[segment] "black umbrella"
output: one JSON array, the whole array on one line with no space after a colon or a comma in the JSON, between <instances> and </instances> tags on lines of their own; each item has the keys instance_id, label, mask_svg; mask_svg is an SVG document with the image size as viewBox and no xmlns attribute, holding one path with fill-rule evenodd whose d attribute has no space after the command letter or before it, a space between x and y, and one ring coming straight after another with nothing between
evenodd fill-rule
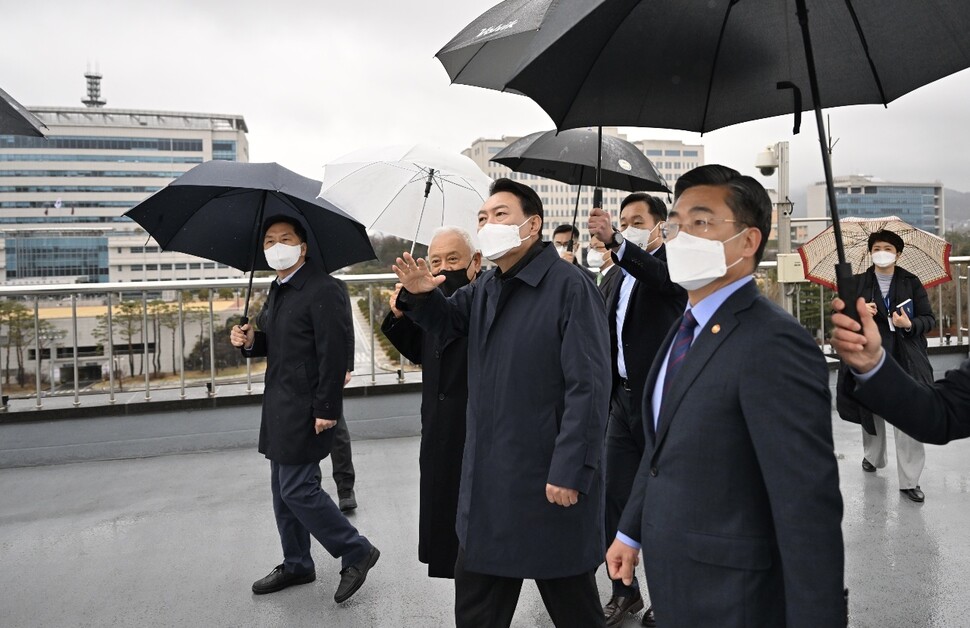
<instances>
[{"instance_id":1,"label":"black umbrella","mask_svg":"<svg viewBox=\"0 0 970 628\"><path fill-rule=\"evenodd\" d=\"M627 191L649 191L669 193L669 189L654 165L635 145L618 137L602 135L601 130L574 129L559 132L549 131L533 133L514 142L490 159L515 171L533 174L580 187L592 185ZM574 227L577 220L580 196L578 192L572 223Z\"/></svg>"},{"instance_id":2,"label":"black umbrella","mask_svg":"<svg viewBox=\"0 0 970 628\"><path fill-rule=\"evenodd\" d=\"M500 89L527 94L548 113L559 129L601 124L661 127L704 132L741 122L814 108L840 260L839 277L852 274L845 262L821 108L864 103L885 104L914 89L970 66L970 3L965 0L936 0L926 3L901 0L580 0L552 3L544 0L525 3L509 0L484 15L438 53L448 55L461 50L476 51L466 64L477 69L472 75L452 74L453 81L491 88L504 79ZM494 68L490 78L483 69L496 54L497 40L476 49L475 33L502 26L488 19L500 14L505 24L516 22L516 7L528 18L542 11L538 27L532 22L516 48L524 51L517 63ZM796 114L795 132L801 122Z\"/></svg>"},{"instance_id":3,"label":"black umbrella","mask_svg":"<svg viewBox=\"0 0 970 628\"><path fill-rule=\"evenodd\" d=\"M0 135L15 135L45 137L43 130L48 128L39 119L0 88Z\"/></svg>"},{"instance_id":4,"label":"black umbrella","mask_svg":"<svg viewBox=\"0 0 970 628\"><path fill-rule=\"evenodd\" d=\"M274 163L245 163L225 161L210 161L194 167L164 188L125 213L144 228L159 244L163 250L178 251L218 262L251 273L242 322L247 322L253 271L270 269L262 253L262 224L265 219L279 214L297 218L308 230L308 257L327 272L376 257L363 225L327 201L317 198L322 183L294 173Z\"/></svg>"}]
</instances>

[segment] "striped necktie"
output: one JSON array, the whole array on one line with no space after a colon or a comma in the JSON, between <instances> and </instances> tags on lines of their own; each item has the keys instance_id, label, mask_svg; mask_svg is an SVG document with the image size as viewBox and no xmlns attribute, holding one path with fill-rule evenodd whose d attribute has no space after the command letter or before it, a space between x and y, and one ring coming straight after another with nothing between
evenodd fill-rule
<instances>
[{"instance_id":1,"label":"striped necktie","mask_svg":"<svg viewBox=\"0 0 970 628\"><path fill-rule=\"evenodd\" d=\"M686 310L672 344L665 375L663 394L665 397L675 376L681 367L690 347L692 343L697 322L690 310Z\"/></svg>"}]
</instances>

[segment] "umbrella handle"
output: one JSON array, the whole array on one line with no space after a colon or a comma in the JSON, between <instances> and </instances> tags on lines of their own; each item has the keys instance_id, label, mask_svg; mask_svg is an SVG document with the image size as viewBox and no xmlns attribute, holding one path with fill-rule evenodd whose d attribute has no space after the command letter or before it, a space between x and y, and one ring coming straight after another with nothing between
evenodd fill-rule
<instances>
[{"instance_id":1,"label":"umbrella handle","mask_svg":"<svg viewBox=\"0 0 970 628\"><path fill-rule=\"evenodd\" d=\"M841 262L836 265L837 290L839 297L846 305L842 312L857 322L861 323L860 318L855 306L855 302L858 296L851 263L847 262Z\"/></svg>"}]
</instances>

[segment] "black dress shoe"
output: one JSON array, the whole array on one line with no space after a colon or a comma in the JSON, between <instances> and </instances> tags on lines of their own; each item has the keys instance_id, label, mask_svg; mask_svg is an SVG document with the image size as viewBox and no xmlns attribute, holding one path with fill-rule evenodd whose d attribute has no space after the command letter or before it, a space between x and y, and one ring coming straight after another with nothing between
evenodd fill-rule
<instances>
[{"instance_id":1,"label":"black dress shoe","mask_svg":"<svg viewBox=\"0 0 970 628\"><path fill-rule=\"evenodd\" d=\"M338 505L341 512L347 512L357 508L357 504L354 491L351 490L346 493L339 495L339 500Z\"/></svg>"},{"instance_id":2,"label":"black dress shoe","mask_svg":"<svg viewBox=\"0 0 970 628\"><path fill-rule=\"evenodd\" d=\"M641 626L646 626L652 628L656 628L656 622L655 618L654 613L651 605L644 613L641 622Z\"/></svg>"},{"instance_id":3,"label":"black dress shoe","mask_svg":"<svg viewBox=\"0 0 970 628\"><path fill-rule=\"evenodd\" d=\"M866 472L870 473L874 472L878 469L865 458L863 458L862 465L862 469Z\"/></svg>"},{"instance_id":4,"label":"black dress shoe","mask_svg":"<svg viewBox=\"0 0 970 628\"><path fill-rule=\"evenodd\" d=\"M606 620L606 627L621 626L627 614L635 613L642 609L644 605L641 594L637 591L632 595L627 597L619 596L613 596L603 609Z\"/></svg>"},{"instance_id":5,"label":"black dress shoe","mask_svg":"<svg viewBox=\"0 0 970 628\"><path fill-rule=\"evenodd\" d=\"M272 593L286 588L290 586L309 583L315 581L315 571L302 574L291 573L284 571L284 567L281 563L272 572L263 578L253 583L252 588L253 593L258 595Z\"/></svg>"},{"instance_id":6,"label":"black dress shoe","mask_svg":"<svg viewBox=\"0 0 970 628\"><path fill-rule=\"evenodd\" d=\"M342 603L351 597L364 583L368 572L376 563L380 556L380 552L377 548L372 546L368 555L363 559L340 571L341 579L334 596L335 602Z\"/></svg>"},{"instance_id":7,"label":"black dress shoe","mask_svg":"<svg viewBox=\"0 0 970 628\"><path fill-rule=\"evenodd\" d=\"M909 499L914 502L920 503L924 502L925 498L924 494L918 485L914 488L906 489L901 489L901 492Z\"/></svg>"}]
</instances>

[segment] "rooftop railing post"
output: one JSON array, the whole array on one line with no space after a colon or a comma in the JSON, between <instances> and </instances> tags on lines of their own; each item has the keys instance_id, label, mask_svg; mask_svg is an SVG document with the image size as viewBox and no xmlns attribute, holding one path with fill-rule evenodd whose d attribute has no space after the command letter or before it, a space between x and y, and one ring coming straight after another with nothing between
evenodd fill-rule
<instances>
[{"instance_id":1,"label":"rooftop railing post","mask_svg":"<svg viewBox=\"0 0 970 628\"><path fill-rule=\"evenodd\" d=\"M109 372L109 404L114 404L116 400L114 388L115 366L113 351L113 311L112 293L108 291L106 300L107 304L107 353Z\"/></svg>"},{"instance_id":2,"label":"rooftop railing post","mask_svg":"<svg viewBox=\"0 0 970 628\"><path fill-rule=\"evenodd\" d=\"M39 323L39 296L34 301L34 332L35 354L35 372L36 394L36 401L35 405L36 409L42 409L41 388L41 362L40 357L41 353Z\"/></svg>"},{"instance_id":3,"label":"rooftop railing post","mask_svg":"<svg viewBox=\"0 0 970 628\"><path fill-rule=\"evenodd\" d=\"M375 349L376 335L374 327L374 315L373 310L374 306L373 291L373 283L368 283L368 314L370 334L371 372L371 385L376 385L376 353Z\"/></svg>"},{"instance_id":4,"label":"rooftop railing post","mask_svg":"<svg viewBox=\"0 0 970 628\"><path fill-rule=\"evenodd\" d=\"M150 381L150 368L148 350L148 318L147 291L142 291L143 319L142 333L141 333L143 348L143 360L145 379L145 400L149 402L151 398Z\"/></svg>"},{"instance_id":5,"label":"rooftop railing post","mask_svg":"<svg viewBox=\"0 0 970 628\"><path fill-rule=\"evenodd\" d=\"M211 288L208 294L209 316L209 342L210 364L210 385L208 389L208 396L212 397L216 395L216 385L215 381L216 375L215 344L214 346L214 318L213 291Z\"/></svg>"},{"instance_id":6,"label":"rooftop railing post","mask_svg":"<svg viewBox=\"0 0 970 628\"><path fill-rule=\"evenodd\" d=\"M74 389L74 394L73 407L80 407L79 390L79 349L77 313L77 296L76 292L71 294L72 318L73 369ZM53 354L50 359L53 360Z\"/></svg>"},{"instance_id":7,"label":"rooftop railing post","mask_svg":"<svg viewBox=\"0 0 970 628\"><path fill-rule=\"evenodd\" d=\"M7 396L3 395L3 379L6 375L6 373L2 366L3 365L2 358L2 345L0 345L0 413L8 411Z\"/></svg>"},{"instance_id":8,"label":"rooftop railing post","mask_svg":"<svg viewBox=\"0 0 970 628\"><path fill-rule=\"evenodd\" d=\"M185 399L185 360L184 351L185 345L184 324L183 291L179 289L178 294L178 314L179 354L179 395L180 399Z\"/></svg>"}]
</instances>

